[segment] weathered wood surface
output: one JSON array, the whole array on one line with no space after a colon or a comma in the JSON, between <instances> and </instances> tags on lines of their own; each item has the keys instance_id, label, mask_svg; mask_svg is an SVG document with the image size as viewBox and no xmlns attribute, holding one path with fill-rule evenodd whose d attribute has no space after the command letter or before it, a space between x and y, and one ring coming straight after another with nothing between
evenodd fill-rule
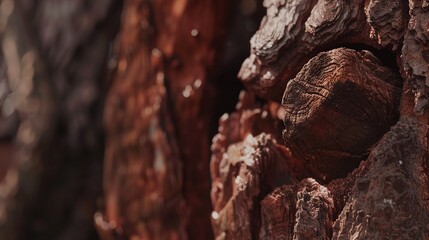
<instances>
[{"instance_id":1,"label":"weathered wood surface","mask_svg":"<svg viewBox=\"0 0 429 240\"><path fill-rule=\"evenodd\" d=\"M414 111L420 115L422 115L427 107L428 101L429 73L429 34L428 30L429 18L429 3L426 1L419 1L409 0L409 20L407 30L403 42L401 58L402 65L401 67L405 79L410 82L415 96L415 104Z\"/></svg>"},{"instance_id":2,"label":"weathered wood surface","mask_svg":"<svg viewBox=\"0 0 429 240\"><path fill-rule=\"evenodd\" d=\"M281 184L294 182L289 176L284 154L276 146L276 141L272 139L271 135L263 134L255 136L249 135L241 142L229 146L224 155L220 163L219 176L213 183L214 187L212 190L214 209L212 215L215 233L217 239L250 239L258 236L261 223L260 218L260 208L259 201L269 192Z\"/></svg>"},{"instance_id":3,"label":"weathered wood surface","mask_svg":"<svg viewBox=\"0 0 429 240\"><path fill-rule=\"evenodd\" d=\"M261 222L259 201L268 193L282 184L295 182L288 173L292 170L288 167L288 160L289 154L288 149L278 144L277 140L281 139L276 121L280 122L277 116L277 109L274 107L272 112L267 106L261 108L255 101L254 95L242 92L237 108L237 112L223 116L220 120L219 133L213 138L211 166L212 186L211 196L213 205L212 220L216 239L250 239L258 236Z\"/></svg>"},{"instance_id":4,"label":"weathered wood surface","mask_svg":"<svg viewBox=\"0 0 429 240\"><path fill-rule=\"evenodd\" d=\"M238 75L246 87L234 111L219 120L219 133L210 142L220 111L232 111L231 98L241 87L236 80L220 73L234 69L236 53L246 48L245 37L228 25L231 9L240 9L244 15L257 10L257 2L252 0L231 1L223 0L96 0L1 0L0 5L0 34L2 41L0 66L0 239L95 239L94 224L101 239L212 239L234 239L429 239L428 87L429 83L429 2L425 0L308 0L265 0L266 15L250 43L250 55L243 63ZM241 19L239 28L253 29L246 20ZM240 37L226 40L227 28ZM228 52L223 63L219 59L225 46ZM119 27L116 44L110 43ZM109 66L113 81L105 76ZM104 188L103 200L101 185L102 175ZM100 211L94 215L97 201Z\"/></svg>"},{"instance_id":5,"label":"weathered wood surface","mask_svg":"<svg viewBox=\"0 0 429 240\"><path fill-rule=\"evenodd\" d=\"M104 117L107 136L104 169L104 185L106 208L106 215L97 214L95 220L101 239L115 239L115 236L126 238L137 236L148 239L153 239L157 237L167 239L182 239L186 237L185 220L180 217L184 212L184 199L181 190L183 186L183 175L178 146L174 131L171 114L168 110L168 100L163 69L163 60L160 51L154 47L154 34L152 5L149 1L129 1L124 4L118 47L117 67L112 85L107 96Z\"/></svg>"},{"instance_id":6,"label":"weathered wood surface","mask_svg":"<svg viewBox=\"0 0 429 240\"><path fill-rule=\"evenodd\" d=\"M429 221L427 190L429 185L428 178L428 155L427 142L428 126L408 117L402 117L398 123L389 131L372 151L368 159L369 169L363 176L357 179L350 196L343 210L335 223L333 239L377 239L381 238L396 239L427 239L429 235L428 225Z\"/></svg>"},{"instance_id":7,"label":"weathered wood surface","mask_svg":"<svg viewBox=\"0 0 429 240\"><path fill-rule=\"evenodd\" d=\"M283 135L286 146L290 148L296 157L306 162L308 169L312 172L313 176L321 180L328 180L340 177L344 177L363 160L367 157L369 150L397 120L401 86L400 77L387 68L373 55L367 51L358 52L354 50L340 48L319 54L310 60L288 84L284 94L282 104L286 112L284 119L285 128Z\"/></svg>"},{"instance_id":8,"label":"weathered wood surface","mask_svg":"<svg viewBox=\"0 0 429 240\"><path fill-rule=\"evenodd\" d=\"M307 197L300 198L299 192L304 184L297 181L304 178L291 171L285 172L294 182L278 187L259 202L254 199L252 204L260 207L261 214L253 233L260 233L252 238L269 239L377 239L384 237L391 239L428 239L428 157L427 136L428 120L426 111L428 78L427 50L428 46L427 17L429 4L425 1L386 1L380 0L343 2L345 1L297 1L265 0L267 13L260 27L251 40L251 53L242 66L239 77L250 91L269 101L283 102L285 129L283 133L284 141L288 153L284 160L291 166L302 164L307 175L321 181L316 195L324 192L324 208L312 209L307 206L303 212L298 208ZM234 220L241 219L244 215L239 206L231 209ZM325 218L308 219L299 223L305 215L314 216L322 212ZM225 239L245 239L244 237L225 234ZM224 141L223 149L234 146L234 142ZM222 120L220 134L228 137ZM230 118L229 127L238 124L239 120ZM221 156L215 147L212 160ZM313 223L320 227L314 233ZM244 227L250 221L242 221ZM225 150L224 159L229 156ZM214 138L215 145L219 138ZM224 229L229 229L226 222Z\"/></svg>"},{"instance_id":9,"label":"weathered wood surface","mask_svg":"<svg viewBox=\"0 0 429 240\"><path fill-rule=\"evenodd\" d=\"M398 49L405 30L407 17L406 13L407 5L401 1L371 0L366 7L365 1L361 0L346 2L339 0L330 1L324 0L299 1L265 0L264 5L267 9L267 13L259 29L251 40L251 53L249 57L243 64L238 77L250 88L263 98L280 101L284 88L289 80L293 78L307 61L323 50L356 44L375 48L388 47L394 50Z\"/></svg>"},{"instance_id":10,"label":"weathered wood surface","mask_svg":"<svg viewBox=\"0 0 429 240\"><path fill-rule=\"evenodd\" d=\"M303 180L299 183L294 185L284 185L277 188L265 197L261 202L261 212L262 224L259 239L292 239L296 240L301 239L329 239L332 234L332 229L334 206L332 197L327 188L321 185L313 179L308 178Z\"/></svg>"},{"instance_id":11,"label":"weathered wood surface","mask_svg":"<svg viewBox=\"0 0 429 240\"><path fill-rule=\"evenodd\" d=\"M298 189L298 185L282 185L284 186L278 187L261 200L261 229L259 235L259 239L269 240L270 239L277 239L292 240L294 231L296 207L296 197Z\"/></svg>"}]
</instances>

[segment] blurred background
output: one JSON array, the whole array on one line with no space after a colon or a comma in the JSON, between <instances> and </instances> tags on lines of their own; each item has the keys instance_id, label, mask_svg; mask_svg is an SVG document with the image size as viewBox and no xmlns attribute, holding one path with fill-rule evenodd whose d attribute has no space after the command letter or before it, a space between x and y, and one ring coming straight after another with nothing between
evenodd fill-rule
<instances>
[{"instance_id":1,"label":"blurred background","mask_svg":"<svg viewBox=\"0 0 429 240\"><path fill-rule=\"evenodd\" d=\"M264 13L262 0L0 0L0 239L212 239L209 216L211 211L209 162L211 140L218 128L218 119L223 113L233 111L242 87L236 76L243 60L249 55L249 40L257 29Z\"/></svg>"}]
</instances>

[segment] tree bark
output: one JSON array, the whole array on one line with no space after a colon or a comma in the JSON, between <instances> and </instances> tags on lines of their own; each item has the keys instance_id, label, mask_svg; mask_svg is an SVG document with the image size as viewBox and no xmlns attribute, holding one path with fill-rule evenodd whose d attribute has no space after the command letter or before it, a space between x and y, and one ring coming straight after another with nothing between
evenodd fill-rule
<instances>
[{"instance_id":1,"label":"tree bark","mask_svg":"<svg viewBox=\"0 0 429 240\"><path fill-rule=\"evenodd\" d=\"M238 0L0 0L0 209L0 239L7 239L303 239L429 239L429 155L428 151L429 23L429 2L425 0L307 0Z\"/></svg>"},{"instance_id":2,"label":"tree bark","mask_svg":"<svg viewBox=\"0 0 429 240\"><path fill-rule=\"evenodd\" d=\"M214 139L215 146L222 142L223 154L213 151L212 172L229 177L219 182L217 174L212 174L213 185L212 192L221 192L213 201L216 235L219 239L427 239L429 233L427 191L428 161L427 134L428 114L426 108L427 69L428 61L423 57L428 43L425 28L428 4L424 2L410 1L409 5L402 1L353 1L346 5L343 1L294 1L267 0L263 3L268 12L251 41L251 54L243 63L239 76L249 90L267 101L268 105L282 100L284 114L270 114L273 119L284 119L285 129L283 133L284 146L275 145L270 151L281 151L289 154L282 157L270 153L270 157L254 158L242 154L255 151L265 145L250 146L234 155L229 153L237 146L233 141L228 141L229 133L246 122L241 118L231 118ZM252 176L246 176L243 187L237 184L242 163L223 160L232 155L245 162L249 159L268 170L271 166L289 178L289 182L278 181L272 192L242 197L273 185L260 178L260 172L252 172ZM250 139L259 135L251 128L246 131L244 139ZM237 234L236 229L244 230L250 227L248 235ZM270 124L261 122L253 129L261 129ZM259 214L252 213L253 218L249 218L243 208ZM277 171L271 170L263 173L275 176ZM305 186L306 182L314 182L310 190ZM287 166L282 168L276 167L279 161ZM222 199L222 208L218 208L218 198ZM244 114L238 108L235 114ZM262 134L273 133L267 129ZM219 155L224 157L219 165ZM290 171L296 167L302 171Z\"/></svg>"}]
</instances>

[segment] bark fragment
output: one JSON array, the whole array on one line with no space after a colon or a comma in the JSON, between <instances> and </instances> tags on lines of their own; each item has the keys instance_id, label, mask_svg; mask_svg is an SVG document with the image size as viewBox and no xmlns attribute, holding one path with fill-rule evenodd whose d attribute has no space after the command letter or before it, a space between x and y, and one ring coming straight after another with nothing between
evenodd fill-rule
<instances>
[{"instance_id":1,"label":"bark fragment","mask_svg":"<svg viewBox=\"0 0 429 240\"><path fill-rule=\"evenodd\" d=\"M392 50L396 50L400 47L402 43L402 39L405 33L408 17L407 9L407 4L405 1L397 0L371 0L366 8L367 20L371 27L371 37L377 38L379 44L384 47L391 44Z\"/></svg>"},{"instance_id":2,"label":"bark fragment","mask_svg":"<svg viewBox=\"0 0 429 240\"><path fill-rule=\"evenodd\" d=\"M261 134L257 136L248 135L243 141L229 146L224 155L219 165L219 171L220 175L214 179L212 193L212 199L214 207L214 211L212 215L216 237L220 239L250 239L259 235L260 221L260 210L259 201L268 193L276 187L282 184L294 182L288 174L289 170L285 160L286 156L276 147L276 141L269 135L265 134Z\"/></svg>"},{"instance_id":3,"label":"bark fragment","mask_svg":"<svg viewBox=\"0 0 429 240\"><path fill-rule=\"evenodd\" d=\"M326 186L329 190L332 196L334 203L334 210L335 210L332 218L336 220L346 204L352 191L352 189L355 184L357 179L361 178L368 170L368 161L365 160L361 162L358 168L354 169L352 173L348 174L348 176L344 178L335 179L329 182Z\"/></svg>"},{"instance_id":4,"label":"bark fragment","mask_svg":"<svg viewBox=\"0 0 429 240\"><path fill-rule=\"evenodd\" d=\"M261 214L262 224L259 239L329 239L332 235L332 229L334 205L332 197L327 188L321 185L311 178L307 178L296 184L292 185L284 185L277 188L265 197L261 202Z\"/></svg>"},{"instance_id":5,"label":"bark fragment","mask_svg":"<svg viewBox=\"0 0 429 240\"><path fill-rule=\"evenodd\" d=\"M293 239L295 221L297 192L299 187L298 185L285 185L278 187L261 201L261 230L259 235L259 239L264 240L278 239L289 240Z\"/></svg>"},{"instance_id":6,"label":"bark fragment","mask_svg":"<svg viewBox=\"0 0 429 240\"><path fill-rule=\"evenodd\" d=\"M400 78L384 66L370 53L366 51L359 52L352 50L341 48L321 53L309 61L292 81L287 85L284 95L282 104L286 111L284 120L285 128L283 135L286 145L298 159L303 160L308 168L318 180L328 180L339 177L345 177L359 162L367 156L369 150L397 119L400 93Z\"/></svg>"},{"instance_id":7,"label":"bark fragment","mask_svg":"<svg viewBox=\"0 0 429 240\"><path fill-rule=\"evenodd\" d=\"M294 228L294 240L308 240L312 239L325 240L330 239L332 235L332 230L334 206L332 197L328 189L313 179L306 179L300 182L303 186L301 190L297 193L296 216L296 222Z\"/></svg>"},{"instance_id":8,"label":"bark fragment","mask_svg":"<svg viewBox=\"0 0 429 240\"><path fill-rule=\"evenodd\" d=\"M425 0L421 1L409 0L409 10L410 18L406 34L405 34L401 57L404 74L405 79L411 83L415 96L415 104L414 111L420 115L424 113L426 107L429 101L428 91L429 83L429 34L428 30L429 22L429 3Z\"/></svg>"},{"instance_id":9,"label":"bark fragment","mask_svg":"<svg viewBox=\"0 0 429 240\"><path fill-rule=\"evenodd\" d=\"M216 238L235 239L247 239L258 236L261 223L259 202L262 198L276 187L285 183L291 183L295 181L288 166L289 150L278 144L276 139L281 139L280 133L281 123L277 116L277 108L260 107L256 102L253 94L242 92L237 108L237 112L222 117L220 121L219 133L213 138L211 164L212 190L211 194L213 207L212 220Z\"/></svg>"}]
</instances>

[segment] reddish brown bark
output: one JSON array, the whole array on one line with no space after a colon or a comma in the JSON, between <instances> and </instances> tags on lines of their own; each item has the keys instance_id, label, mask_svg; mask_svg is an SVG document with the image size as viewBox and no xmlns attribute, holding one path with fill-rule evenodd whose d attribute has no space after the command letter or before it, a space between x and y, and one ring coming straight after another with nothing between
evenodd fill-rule
<instances>
[{"instance_id":1,"label":"reddish brown bark","mask_svg":"<svg viewBox=\"0 0 429 240\"><path fill-rule=\"evenodd\" d=\"M299 193L302 184L295 181L277 188L272 192L252 199L252 206L260 206L261 215L253 215L252 223L261 223L248 231L254 235L232 235L227 231L221 237L228 239L246 239L250 236L254 239L379 239L385 237L392 239L425 239L429 237L427 192L428 184L427 114L425 108L427 101L426 91L428 81L426 52L428 35L425 31L428 4L423 1L387 1L378 0L366 1L352 1L346 5L343 1L267 1L263 3L268 13L253 38L250 57L243 63L239 76L250 91L267 100L280 101L282 93L285 113L284 143L290 150L289 154L281 160L292 166L303 165L309 176L320 180L326 187L319 185L312 194ZM230 221L235 229L247 229L249 224L242 209L249 200L236 201L237 194L229 198L235 205L229 209L228 218L233 220L223 222L224 229L228 229ZM264 186L264 181L257 185L247 185L246 193L252 193ZM225 192L241 193L236 185L219 187ZM227 126L236 126L242 124L239 119L230 118ZM291 170L283 173L292 179L303 179ZM222 149L234 148L235 143L225 141ZM220 136L229 136L221 122ZM323 204L311 206L313 196ZM222 171L224 165L220 164L211 166ZM212 164L220 154L214 150ZM223 174L235 176L235 171L229 170ZM214 137L214 145L218 144L219 139ZM227 150L223 158L231 156ZM397 63L388 59L396 57ZM267 161L275 166L277 161ZM219 202L212 201L215 208ZM235 114L242 114L240 109Z\"/></svg>"},{"instance_id":2,"label":"reddish brown bark","mask_svg":"<svg viewBox=\"0 0 429 240\"><path fill-rule=\"evenodd\" d=\"M106 202L106 220L98 215L96 220L102 232L110 232L125 237L136 237L144 239L206 239L211 237L209 220L210 210L208 169L209 145L209 132L213 111L214 85L210 77L220 53L225 32L225 22L229 6L228 1L157 1L131 0L125 2L121 30L118 39L118 67L106 102L105 115L107 138L104 179ZM102 233L105 239L109 233Z\"/></svg>"},{"instance_id":3,"label":"reddish brown bark","mask_svg":"<svg viewBox=\"0 0 429 240\"><path fill-rule=\"evenodd\" d=\"M94 224L101 239L347 239L429 239L428 87L429 83L429 4L427 0L308 0L265 0L266 15L250 42L250 55L245 43L253 28L248 16L259 11L256 0L124 0L2 0L0 4L0 35L2 43L0 60L0 239L95 239ZM233 109L241 84L232 76L237 73L246 88ZM104 157L104 196L96 201L101 192L102 163ZM120 30L113 48L110 42L120 21ZM107 66L111 69L112 81L106 81ZM218 125L218 132L210 145L210 140ZM100 212L94 214L98 201ZM103 117L105 136L101 130ZM228 50L222 60L223 49ZM239 65L247 55L238 73Z\"/></svg>"},{"instance_id":4,"label":"reddish brown bark","mask_svg":"<svg viewBox=\"0 0 429 240\"><path fill-rule=\"evenodd\" d=\"M359 162L367 157L369 149L375 144L397 119L400 94L400 78L389 69L383 66L379 60L368 51L357 52L349 49L341 48L321 53L305 64L297 76L288 83L283 98L282 104L286 112L284 119L285 127L283 134L286 146L290 147L296 157L306 162L307 167L317 179L326 181L340 177L345 177L352 169L356 168Z\"/></svg>"}]
</instances>

